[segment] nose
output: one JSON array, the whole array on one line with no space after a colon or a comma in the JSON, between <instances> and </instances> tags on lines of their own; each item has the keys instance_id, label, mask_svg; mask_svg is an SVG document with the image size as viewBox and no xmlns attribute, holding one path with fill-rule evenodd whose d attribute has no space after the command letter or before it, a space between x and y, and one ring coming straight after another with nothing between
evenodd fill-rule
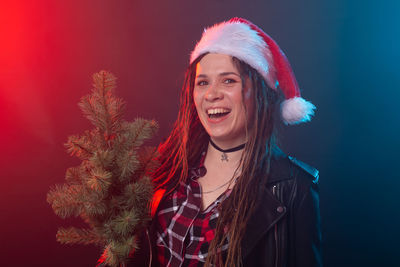
<instances>
[{"instance_id":1,"label":"nose","mask_svg":"<svg viewBox=\"0 0 400 267\"><path fill-rule=\"evenodd\" d=\"M205 95L205 99L208 101L213 102L217 100L219 100L223 98L223 95L221 91L217 85L211 84L208 88Z\"/></svg>"}]
</instances>

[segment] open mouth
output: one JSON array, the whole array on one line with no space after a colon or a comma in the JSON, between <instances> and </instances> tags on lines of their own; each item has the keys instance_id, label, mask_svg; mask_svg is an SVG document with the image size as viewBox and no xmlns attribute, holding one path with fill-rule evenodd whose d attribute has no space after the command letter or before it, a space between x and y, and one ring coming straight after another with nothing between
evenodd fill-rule
<instances>
[{"instance_id":1,"label":"open mouth","mask_svg":"<svg viewBox=\"0 0 400 267\"><path fill-rule=\"evenodd\" d=\"M216 109L211 109L207 110L207 115L208 113L209 118L219 118L223 117L227 115L231 112L231 110L223 108L214 108Z\"/></svg>"}]
</instances>

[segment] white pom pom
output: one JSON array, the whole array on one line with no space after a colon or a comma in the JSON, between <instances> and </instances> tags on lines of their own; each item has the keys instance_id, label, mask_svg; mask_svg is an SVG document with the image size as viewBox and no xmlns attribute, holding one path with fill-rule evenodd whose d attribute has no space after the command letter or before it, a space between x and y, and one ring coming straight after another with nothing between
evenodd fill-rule
<instances>
[{"instance_id":1,"label":"white pom pom","mask_svg":"<svg viewBox=\"0 0 400 267\"><path fill-rule=\"evenodd\" d=\"M286 100L282 102L281 107L281 112L284 123L289 125L298 124L304 122L310 121L312 116L314 115L314 110L316 107L311 103L300 97L295 97Z\"/></svg>"}]
</instances>

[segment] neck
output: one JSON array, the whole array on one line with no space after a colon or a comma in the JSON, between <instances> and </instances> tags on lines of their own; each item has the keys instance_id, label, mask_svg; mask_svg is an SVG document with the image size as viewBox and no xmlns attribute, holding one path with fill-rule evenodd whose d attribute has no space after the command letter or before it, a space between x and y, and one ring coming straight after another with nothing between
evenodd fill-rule
<instances>
[{"instance_id":1,"label":"neck","mask_svg":"<svg viewBox=\"0 0 400 267\"><path fill-rule=\"evenodd\" d=\"M237 151L244 149L245 145L245 143L242 144L238 146L227 149L223 149L218 146L210 139L210 141L209 141L212 146L219 151L225 153L229 153Z\"/></svg>"},{"instance_id":2,"label":"neck","mask_svg":"<svg viewBox=\"0 0 400 267\"><path fill-rule=\"evenodd\" d=\"M241 148L237 146L243 145L242 144L242 143L232 146L221 146L220 142L214 142L215 146L213 146L210 141L208 145L206 160L210 163L217 165L231 168L232 167L237 167L242 156L244 149L244 148L234 151L225 153L220 151L219 149L224 150L228 150L236 147L237 148ZM228 160L221 160L222 158L222 154L225 154Z\"/></svg>"},{"instance_id":3,"label":"neck","mask_svg":"<svg viewBox=\"0 0 400 267\"><path fill-rule=\"evenodd\" d=\"M238 140L230 141L232 140L227 141L219 140L215 140L210 138L210 142L211 141L219 148L223 150L227 150L238 147L239 146L245 143L247 142L242 140Z\"/></svg>"}]
</instances>

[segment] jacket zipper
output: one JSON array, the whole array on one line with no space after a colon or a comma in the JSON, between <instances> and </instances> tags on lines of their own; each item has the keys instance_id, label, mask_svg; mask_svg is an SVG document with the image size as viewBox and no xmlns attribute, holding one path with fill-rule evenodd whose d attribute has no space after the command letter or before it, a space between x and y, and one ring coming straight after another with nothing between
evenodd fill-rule
<instances>
[{"instance_id":1,"label":"jacket zipper","mask_svg":"<svg viewBox=\"0 0 400 267\"><path fill-rule=\"evenodd\" d=\"M275 267L278 267L279 249L278 242L278 229L277 224L275 224L274 229L275 245ZM272 192L275 197L277 197L276 190L277 186L275 184L272 188Z\"/></svg>"}]
</instances>

